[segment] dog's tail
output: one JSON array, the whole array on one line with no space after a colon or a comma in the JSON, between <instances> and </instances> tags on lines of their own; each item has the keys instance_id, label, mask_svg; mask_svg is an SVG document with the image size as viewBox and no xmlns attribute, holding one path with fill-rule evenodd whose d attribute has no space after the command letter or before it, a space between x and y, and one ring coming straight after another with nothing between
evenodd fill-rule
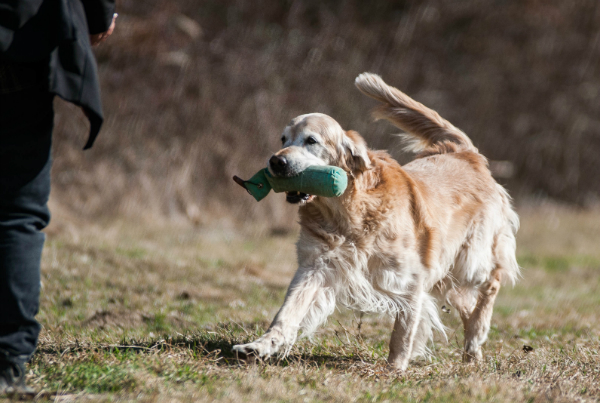
<instances>
[{"instance_id":1,"label":"dog's tail","mask_svg":"<svg viewBox=\"0 0 600 403\"><path fill-rule=\"evenodd\" d=\"M477 151L466 134L441 117L439 114L420 103L412 99L397 89L386 84L378 75L370 73L362 73L355 79L355 85L362 93L383 103L373 110L373 116L377 119L385 119L406 132L403 136L408 142L407 150L415 152L424 152L428 154L438 154L463 151Z\"/></svg>"}]
</instances>

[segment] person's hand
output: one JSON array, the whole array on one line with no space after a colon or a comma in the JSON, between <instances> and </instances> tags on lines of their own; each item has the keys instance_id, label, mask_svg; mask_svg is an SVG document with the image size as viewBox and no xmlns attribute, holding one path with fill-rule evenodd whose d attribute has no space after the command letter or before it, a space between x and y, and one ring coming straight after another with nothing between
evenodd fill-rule
<instances>
[{"instance_id":1,"label":"person's hand","mask_svg":"<svg viewBox=\"0 0 600 403\"><path fill-rule=\"evenodd\" d=\"M115 13L112 20L111 24L108 29L108 30L102 33L90 35L90 41L92 46L93 46L97 45L105 40L113 33L115 26L115 21L118 15L119 14Z\"/></svg>"}]
</instances>

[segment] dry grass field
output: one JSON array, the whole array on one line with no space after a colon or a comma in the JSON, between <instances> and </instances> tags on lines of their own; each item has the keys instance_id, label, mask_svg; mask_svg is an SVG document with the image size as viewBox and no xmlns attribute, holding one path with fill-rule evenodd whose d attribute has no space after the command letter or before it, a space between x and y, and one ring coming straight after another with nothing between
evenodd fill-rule
<instances>
[{"instance_id":1,"label":"dry grass field","mask_svg":"<svg viewBox=\"0 0 600 403\"><path fill-rule=\"evenodd\" d=\"M415 361L405 373L390 372L385 364L392 321L386 317L360 314L343 310L337 312L313 340L301 340L287 358L248 365L236 361L230 351L232 344L251 340L265 330L282 301L289 280L295 268L294 243L295 234L265 229L239 229L217 224L200 227L114 222L91 226L57 214L50 228L43 261L43 289L39 319L43 325L38 352L30 365L29 380L41 392L38 399L58 401L299 401L371 402L554 401L600 401L600 248L600 211L575 211L553 206L520 209L522 224L519 240L519 259L524 275L516 287L501 289L483 362L475 365L461 364L462 331L455 311L443 315L448 328L448 342L438 337L430 360Z\"/></svg>"}]
</instances>

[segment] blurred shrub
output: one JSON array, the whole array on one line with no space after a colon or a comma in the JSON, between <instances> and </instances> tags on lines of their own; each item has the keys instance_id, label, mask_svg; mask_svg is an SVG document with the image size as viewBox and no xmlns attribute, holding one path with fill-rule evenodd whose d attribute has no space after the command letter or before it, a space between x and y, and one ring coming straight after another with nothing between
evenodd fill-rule
<instances>
[{"instance_id":1,"label":"blurred shrub","mask_svg":"<svg viewBox=\"0 0 600 403\"><path fill-rule=\"evenodd\" d=\"M529 195L546 196L581 204L597 200L600 192L600 7L597 0L497 0L364 2L357 0L273 0L147 1L121 0L116 34L97 50L107 122L93 150L81 153L85 131L82 120L72 120L73 108L59 106L55 147L54 195L58 203L85 215L139 214L149 217L185 217L200 223L216 216L258 220L284 227L295 220L294 209L284 204L283 196L272 196L258 204L233 183L231 175L251 176L279 146L279 133L292 117L307 112L324 112L338 120L344 128L359 130L371 147L388 149L403 162L407 160L393 135L398 130L385 123L372 123L368 111L374 104L355 90L353 80L362 71L373 71L463 129L489 159L513 162L514 177L503 182L517 198Z\"/></svg>"}]
</instances>

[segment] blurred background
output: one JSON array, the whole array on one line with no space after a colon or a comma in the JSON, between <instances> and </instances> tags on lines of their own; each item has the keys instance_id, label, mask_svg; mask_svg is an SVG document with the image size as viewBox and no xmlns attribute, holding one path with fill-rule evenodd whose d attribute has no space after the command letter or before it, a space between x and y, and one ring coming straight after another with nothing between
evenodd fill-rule
<instances>
[{"instance_id":1,"label":"blurred background","mask_svg":"<svg viewBox=\"0 0 600 403\"><path fill-rule=\"evenodd\" d=\"M218 220L233 225L244 222L267 223L273 229L289 230L296 221L295 208L286 204L282 195L272 195L258 204L231 180L232 174L250 178L280 146L279 135L290 119L302 113L321 112L333 116L344 128L360 131L372 149L387 149L402 162L410 161L395 134L399 130L384 122L373 122L368 112L375 104L353 88L354 78L364 70L380 74L385 80L431 108L466 132L484 155L491 159L498 181L507 187L519 206L549 200L581 207L598 205L600 196L600 6L597 0L380 1L338 0L168 0L117 0L119 16L114 36L96 49L102 86L106 123L93 149L83 152L87 131L86 122L78 109L57 101L52 200L55 210L75 216L98 219L121 217L150 220L186 221L201 226Z\"/></svg>"}]
</instances>

